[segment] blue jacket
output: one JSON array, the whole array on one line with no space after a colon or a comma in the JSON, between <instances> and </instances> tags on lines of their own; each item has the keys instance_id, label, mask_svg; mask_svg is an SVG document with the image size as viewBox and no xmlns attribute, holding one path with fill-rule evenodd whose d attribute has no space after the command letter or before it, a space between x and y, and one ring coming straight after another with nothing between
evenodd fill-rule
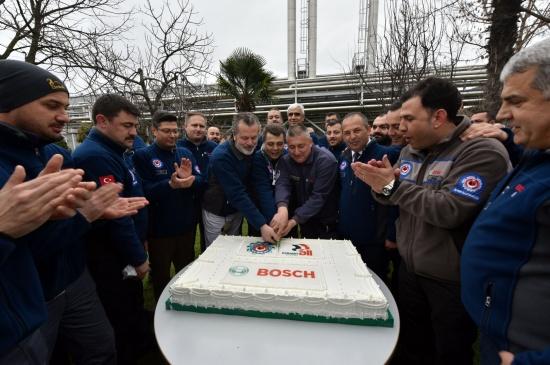
<instances>
[{"instance_id":1,"label":"blue jacket","mask_svg":"<svg viewBox=\"0 0 550 365\"><path fill-rule=\"evenodd\" d=\"M208 171L208 187L203 197L203 209L216 215L225 216L239 211L247 220L252 227L258 230L266 223L266 218L262 215L253 202L250 195L250 179L252 163L252 156L247 156L238 151L234 145L233 139L219 145L212 154Z\"/></svg>"},{"instance_id":2,"label":"blue jacket","mask_svg":"<svg viewBox=\"0 0 550 365\"><path fill-rule=\"evenodd\" d=\"M82 144L76 148L73 154L75 165L85 170L85 180L94 181L100 186L112 182L123 183L123 189L121 196L125 197L144 196L139 179L126 163L123 158L125 148L117 144L102 134L94 127ZM147 213L146 209L142 209L135 217L125 217L112 220L99 220L94 222L92 230L88 236L89 245L88 249L89 259L96 260L101 260L107 257L115 260L122 270L126 265L138 266L146 262L146 256L142 242L145 236L147 226L144 222L136 226L134 221L145 222Z\"/></svg>"},{"instance_id":3,"label":"blue jacket","mask_svg":"<svg viewBox=\"0 0 550 365\"><path fill-rule=\"evenodd\" d=\"M210 158L214 150L218 146L215 142L209 141L205 138L199 145L196 145L192 142L186 138L184 138L177 141L177 147L187 148L193 155L200 170L200 172L203 176L207 176L207 172Z\"/></svg>"},{"instance_id":4,"label":"blue jacket","mask_svg":"<svg viewBox=\"0 0 550 365\"><path fill-rule=\"evenodd\" d=\"M333 147L329 145L329 146L326 147L334 156L337 160L339 160L342 154L347 147L347 145L343 142L341 142L341 143Z\"/></svg>"},{"instance_id":5,"label":"blue jacket","mask_svg":"<svg viewBox=\"0 0 550 365\"><path fill-rule=\"evenodd\" d=\"M0 236L0 354L4 353L39 327L46 318L46 310L45 301L54 297L80 276L85 267L84 250L81 237L89 227L89 223L78 213L74 218L47 222L36 230L15 240ZM17 164L25 167L27 180L37 176L51 155L61 152L67 159L67 151L56 145L49 145L32 135L24 133L13 127L0 123L0 187L4 185Z\"/></svg>"},{"instance_id":6,"label":"blue jacket","mask_svg":"<svg viewBox=\"0 0 550 365\"><path fill-rule=\"evenodd\" d=\"M550 364L550 318L548 314L550 301L550 150L545 151L526 152L524 158L509 176L504 178L494 190L486 205L471 228L463 249L461 264L462 300L467 310L482 332L493 340L501 349L515 353L514 364Z\"/></svg>"},{"instance_id":7,"label":"blue jacket","mask_svg":"<svg viewBox=\"0 0 550 365\"><path fill-rule=\"evenodd\" d=\"M336 224L338 219L338 199L337 162L333 155L325 149L314 145L309 157L305 162L298 164L288 155L281 157L279 164L280 176L276 183L275 201L277 205L283 204L288 207L290 217L300 224L304 224L313 221L323 224Z\"/></svg>"},{"instance_id":8,"label":"blue jacket","mask_svg":"<svg viewBox=\"0 0 550 365\"><path fill-rule=\"evenodd\" d=\"M254 154L252 166L251 178L254 195L254 199L267 222L270 222L276 212L275 195L275 184L280 174L278 166L280 159L273 161L267 156L263 150L259 150ZM283 150L283 155L287 153Z\"/></svg>"},{"instance_id":9,"label":"blue jacket","mask_svg":"<svg viewBox=\"0 0 550 365\"><path fill-rule=\"evenodd\" d=\"M161 148L155 143L136 152L132 158L138 175L142 178L145 195L149 202L149 237L171 237L183 234L195 228L196 220L194 205L194 190L204 185L204 180L191 152L185 148L179 147L169 151ZM187 189L172 189L169 185L170 178L174 172L174 162L180 163L182 157L192 161L192 169L195 180L192 186Z\"/></svg>"},{"instance_id":10,"label":"blue jacket","mask_svg":"<svg viewBox=\"0 0 550 365\"><path fill-rule=\"evenodd\" d=\"M352 151L348 148L342 155L339 161L340 185L341 185L339 211L340 215L338 231L342 238L349 239L356 245L374 245L383 244L388 234L387 230L389 209L395 209L395 207L391 207L384 206L375 201L372 195L370 186L366 184L356 177L351 167L352 157ZM366 146L358 160L359 161L365 163L372 159L381 160L383 155L387 154L390 161L393 165L397 160L400 152L400 148L382 146L373 141Z\"/></svg>"}]
</instances>

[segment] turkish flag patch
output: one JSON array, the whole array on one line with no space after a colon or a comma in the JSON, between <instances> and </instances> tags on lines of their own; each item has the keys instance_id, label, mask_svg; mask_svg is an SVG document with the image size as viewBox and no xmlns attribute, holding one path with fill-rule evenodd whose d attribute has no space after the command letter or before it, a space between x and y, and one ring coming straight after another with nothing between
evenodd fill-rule
<instances>
[{"instance_id":1,"label":"turkish flag patch","mask_svg":"<svg viewBox=\"0 0 550 365\"><path fill-rule=\"evenodd\" d=\"M109 175L105 176L101 176L99 177L99 181L101 186L116 182L116 181L113 175Z\"/></svg>"}]
</instances>

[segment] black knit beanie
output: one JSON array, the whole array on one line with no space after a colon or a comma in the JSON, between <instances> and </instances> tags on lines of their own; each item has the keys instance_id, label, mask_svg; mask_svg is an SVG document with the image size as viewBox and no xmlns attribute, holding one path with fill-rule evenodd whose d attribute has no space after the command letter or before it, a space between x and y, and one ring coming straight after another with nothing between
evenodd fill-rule
<instances>
[{"instance_id":1,"label":"black knit beanie","mask_svg":"<svg viewBox=\"0 0 550 365\"><path fill-rule=\"evenodd\" d=\"M7 112L54 92L62 91L68 94L68 90L61 80L51 73L35 65L21 61L11 60L0 60L0 113Z\"/></svg>"}]
</instances>

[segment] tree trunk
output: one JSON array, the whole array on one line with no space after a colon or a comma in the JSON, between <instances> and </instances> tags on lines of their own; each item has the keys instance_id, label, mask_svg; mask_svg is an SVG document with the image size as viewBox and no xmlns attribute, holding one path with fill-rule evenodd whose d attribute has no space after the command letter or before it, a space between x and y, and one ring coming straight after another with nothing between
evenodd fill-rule
<instances>
[{"instance_id":1,"label":"tree trunk","mask_svg":"<svg viewBox=\"0 0 550 365\"><path fill-rule=\"evenodd\" d=\"M496 113L500 106L500 96L502 85L499 79L502 68L509 59L514 54L514 46L518 37L517 30L517 26L523 0L492 0L493 12L491 18L490 32L489 39L487 46L487 52L489 56L487 67L488 80L487 80L484 106L486 110Z\"/></svg>"}]
</instances>

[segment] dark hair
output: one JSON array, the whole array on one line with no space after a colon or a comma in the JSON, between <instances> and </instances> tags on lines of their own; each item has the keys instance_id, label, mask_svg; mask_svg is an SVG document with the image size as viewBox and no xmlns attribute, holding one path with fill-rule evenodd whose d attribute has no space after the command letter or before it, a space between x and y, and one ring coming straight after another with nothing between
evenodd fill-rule
<instances>
[{"instance_id":1,"label":"dark hair","mask_svg":"<svg viewBox=\"0 0 550 365\"><path fill-rule=\"evenodd\" d=\"M335 125L343 123L339 120L330 120L325 123L325 128L331 127Z\"/></svg>"},{"instance_id":2,"label":"dark hair","mask_svg":"<svg viewBox=\"0 0 550 365\"><path fill-rule=\"evenodd\" d=\"M478 105L467 109L468 117L470 117L475 114L482 113L486 113L490 121L491 120L496 120L496 113L488 110L484 108L480 105Z\"/></svg>"},{"instance_id":3,"label":"dark hair","mask_svg":"<svg viewBox=\"0 0 550 365\"><path fill-rule=\"evenodd\" d=\"M433 110L440 109L444 109L447 113L447 118L451 121L456 122L457 113L462 104L462 97L456 86L448 80L435 77L429 77L419 82L411 89L402 95L400 99L403 103L414 97L419 96L423 107Z\"/></svg>"},{"instance_id":4,"label":"dark hair","mask_svg":"<svg viewBox=\"0 0 550 365\"><path fill-rule=\"evenodd\" d=\"M393 101L391 105L388 108L388 112L392 112L397 110L401 108L403 103L402 102L402 101L398 99L398 100Z\"/></svg>"},{"instance_id":5,"label":"dark hair","mask_svg":"<svg viewBox=\"0 0 550 365\"><path fill-rule=\"evenodd\" d=\"M96 115L101 114L110 119L116 117L121 111L125 111L125 112L135 116L139 117L141 114L137 106L123 96L116 94L104 94L97 98L93 106L92 111L92 119L94 124L96 124Z\"/></svg>"},{"instance_id":6,"label":"dark hair","mask_svg":"<svg viewBox=\"0 0 550 365\"><path fill-rule=\"evenodd\" d=\"M267 132L268 133L277 136L283 135L283 138L285 138L285 130L281 125L277 124L269 124L264 127L262 134L262 137L265 142Z\"/></svg>"},{"instance_id":7,"label":"dark hair","mask_svg":"<svg viewBox=\"0 0 550 365\"><path fill-rule=\"evenodd\" d=\"M240 112L235 115L234 116L232 122L232 131L233 135L237 135L239 123L243 123L248 126L253 126L251 125L257 124L260 132L261 130L261 125L256 115L250 112Z\"/></svg>"},{"instance_id":8,"label":"dark hair","mask_svg":"<svg viewBox=\"0 0 550 365\"><path fill-rule=\"evenodd\" d=\"M153 114L152 119L152 125L154 128L158 128L162 122L177 122L178 120L177 116L174 114L168 111L162 110L158 110Z\"/></svg>"},{"instance_id":9,"label":"dark hair","mask_svg":"<svg viewBox=\"0 0 550 365\"><path fill-rule=\"evenodd\" d=\"M338 113L334 112L329 112L325 114L325 120L327 117L334 116L335 116L337 121L340 121L340 118Z\"/></svg>"}]
</instances>

